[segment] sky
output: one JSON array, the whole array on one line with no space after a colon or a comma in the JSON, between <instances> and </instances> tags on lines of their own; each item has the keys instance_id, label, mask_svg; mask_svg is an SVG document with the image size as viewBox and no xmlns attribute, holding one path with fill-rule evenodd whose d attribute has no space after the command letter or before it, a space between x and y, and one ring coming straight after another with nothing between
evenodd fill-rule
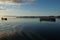
<instances>
[{"instance_id":1,"label":"sky","mask_svg":"<svg viewBox=\"0 0 60 40\"><path fill-rule=\"evenodd\" d=\"M0 15L9 15L22 16L55 16L60 15L60 0L0 0Z\"/></svg>"}]
</instances>

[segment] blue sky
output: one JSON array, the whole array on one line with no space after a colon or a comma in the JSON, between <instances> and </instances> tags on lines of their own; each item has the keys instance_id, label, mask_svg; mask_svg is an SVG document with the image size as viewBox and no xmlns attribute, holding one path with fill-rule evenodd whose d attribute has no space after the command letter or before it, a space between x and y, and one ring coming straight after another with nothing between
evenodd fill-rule
<instances>
[{"instance_id":1,"label":"blue sky","mask_svg":"<svg viewBox=\"0 0 60 40\"><path fill-rule=\"evenodd\" d=\"M16 1L17 5L16 6L14 1L13 3L15 4L13 6L11 3L3 4L5 3L0 3L0 15L10 15L23 16L47 16L52 15L57 16L55 15L60 15L60 0L35 0L33 1L25 3L27 4L23 3L24 4L20 3L19 6L17 2Z\"/></svg>"}]
</instances>

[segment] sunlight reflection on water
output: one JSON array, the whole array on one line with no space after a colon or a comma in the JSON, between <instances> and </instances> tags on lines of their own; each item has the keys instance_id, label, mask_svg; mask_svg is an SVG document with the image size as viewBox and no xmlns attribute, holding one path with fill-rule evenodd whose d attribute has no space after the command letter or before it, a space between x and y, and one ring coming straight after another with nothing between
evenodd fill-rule
<instances>
[{"instance_id":1,"label":"sunlight reflection on water","mask_svg":"<svg viewBox=\"0 0 60 40\"><path fill-rule=\"evenodd\" d=\"M40 39L48 39L50 35L49 34L52 33L51 35L53 35L53 33L52 32L54 32L56 36L59 30L60 31L59 27L60 28L60 20L57 19L57 21L56 22L45 22L43 21L43 22L40 22L40 19L38 18L36 19L35 17L34 19L28 18L25 19L25 18L21 18L19 19L19 18L14 18L14 19L12 19L10 18L10 19L8 19L7 21L4 20L2 21L2 20L0 20L0 34L2 34L1 32L5 33L5 32L8 33L6 35L8 34L11 33L11 32L14 33L15 30L18 34L22 36L27 37L26 39L28 39L28 36L30 39L33 39L33 38L36 39L36 40L40 38ZM56 34L55 32L57 32ZM48 34L46 35L46 34ZM36 39L36 38L38 38ZM52 30L52 31L51 30ZM47 38L48 37L48 38Z\"/></svg>"}]
</instances>

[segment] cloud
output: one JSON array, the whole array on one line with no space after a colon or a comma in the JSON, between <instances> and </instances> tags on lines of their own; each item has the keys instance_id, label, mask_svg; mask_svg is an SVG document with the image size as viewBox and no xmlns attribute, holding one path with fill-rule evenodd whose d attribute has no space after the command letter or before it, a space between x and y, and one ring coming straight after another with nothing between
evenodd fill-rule
<instances>
[{"instance_id":1,"label":"cloud","mask_svg":"<svg viewBox=\"0 0 60 40\"><path fill-rule=\"evenodd\" d=\"M34 1L35 0L0 0L0 4L14 4L12 5L16 4L14 5L18 4L16 5L20 4L19 5L21 4L30 3Z\"/></svg>"},{"instance_id":2,"label":"cloud","mask_svg":"<svg viewBox=\"0 0 60 40\"><path fill-rule=\"evenodd\" d=\"M13 5L13 7L11 8L16 9L16 6L19 6L25 4L29 4L35 1L36 0L0 0L0 4L4 4ZM4 6L2 7L0 7L0 10L5 10L10 9L8 7Z\"/></svg>"},{"instance_id":3,"label":"cloud","mask_svg":"<svg viewBox=\"0 0 60 40\"><path fill-rule=\"evenodd\" d=\"M8 9L4 7L0 7L0 10L6 10Z\"/></svg>"}]
</instances>

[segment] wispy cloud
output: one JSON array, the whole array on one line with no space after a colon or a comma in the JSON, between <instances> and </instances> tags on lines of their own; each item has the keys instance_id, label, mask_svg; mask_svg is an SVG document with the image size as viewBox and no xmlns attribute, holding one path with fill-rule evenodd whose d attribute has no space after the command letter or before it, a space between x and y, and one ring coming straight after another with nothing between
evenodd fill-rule
<instances>
[{"instance_id":1,"label":"wispy cloud","mask_svg":"<svg viewBox=\"0 0 60 40\"><path fill-rule=\"evenodd\" d=\"M6 10L8 9L4 7L0 7L0 10Z\"/></svg>"},{"instance_id":2,"label":"wispy cloud","mask_svg":"<svg viewBox=\"0 0 60 40\"><path fill-rule=\"evenodd\" d=\"M29 4L35 1L36 0L0 0L0 4L4 4L13 5L13 7L11 8L16 9L17 4L19 6L25 4ZM2 7L0 7L0 10L7 10L9 8L5 6Z\"/></svg>"},{"instance_id":3,"label":"wispy cloud","mask_svg":"<svg viewBox=\"0 0 60 40\"><path fill-rule=\"evenodd\" d=\"M16 5L21 4L25 3L23 4L27 3L30 3L34 1L35 0L0 0L0 4L16 4L14 5L18 4Z\"/></svg>"}]
</instances>

